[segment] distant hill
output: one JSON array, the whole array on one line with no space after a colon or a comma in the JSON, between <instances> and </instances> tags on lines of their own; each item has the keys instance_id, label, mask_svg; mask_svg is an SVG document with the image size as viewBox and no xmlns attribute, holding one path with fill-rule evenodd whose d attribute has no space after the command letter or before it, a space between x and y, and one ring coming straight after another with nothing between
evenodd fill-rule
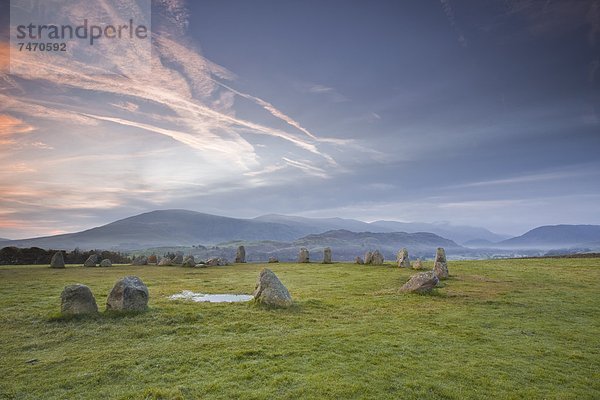
<instances>
[{"instance_id":1,"label":"distant hill","mask_svg":"<svg viewBox=\"0 0 600 400\"><path fill-rule=\"evenodd\" d=\"M160 210L146 213L127 218L99 227L76 233L66 234L44 237L11 241L10 246L27 247L37 246L41 248L70 249L76 248L87 249L101 248L106 249L136 249L160 246L184 246L202 244L213 244L234 239L245 240L273 240L292 241L305 234L287 225L274 223L224 217L184 210Z\"/></svg>"},{"instance_id":2,"label":"distant hill","mask_svg":"<svg viewBox=\"0 0 600 400\"><path fill-rule=\"evenodd\" d=\"M350 260L357 256L363 257L366 251L379 249L387 260L394 260L399 249L406 247L411 257L434 257L437 247L444 247L449 253L456 252L462 252L463 248L452 241L431 233L421 232L416 233L394 232L390 233L352 232L345 230L336 230L318 234L311 234L292 243L297 247L305 247L312 249L321 250L328 245L340 259Z\"/></svg>"},{"instance_id":3,"label":"distant hill","mask_svg":"<svg viewBox=\"0 0 600 400\"><path fill-rule=\"evenodd\" d=\"M293 216L274 214L269 214L254 218L255 221L267 222L285 224L293 227L297 230L303 232L303 235L326 232L332 230L347 230L357 232L392 232L388 229L382 230L372 226L371 224L361 221L352 219L332 218L312 218Z\"/></svg>"},{"instance_id":4,"label":"distant hill","mask_svg":"<svg viewBox=\"0 0 600 400\"><path fill-rule=\"evenodd\" d=\"M399 249L403 247L408 248L411 259L419 257L430 259L434 257L437 247L445 247L448 257L461 257L467 254L471 254L468 249L464 248L449 240L430 233L378 233L362 232L358 233L345 230L334 230L319 234L311 234L291 242L271 241L233 241L219 244L211 248L196 248L188 251L201 259L218 256L232 259L238 246L244 244L248 261L265 261L271 256L275 256L281 261L296 261L300 247L305 247L309 250L311 261L316 262L322 260L324 247L331 247L334 260L354 260L356 256L364 257L366 251L380 250L386 259L393 262Z\"/></svg>"},{"instance_id":5,"label":"distant hill","mask_svg":"<svg viewBox=\"0 0 600 400\"><path fill-rule=\"evenodd\" d=\"M292 226L296 229L301 231L305 234L320 233L332 230L346 230L356 232L371 232L375 233L398 232L416 233L417 232L431 232L460 244L464 243L471 240L487 240L491 242L498 242L508 238L511 236L494 233L484 228L446 224L424 223L409 223L394 221L377 221L369 223L352 219L332 218L311 218L272 214L256 217L255 220L261 221L286 224Z\"/></svg>"},{"instance_id":6,"label":"distant hill","mask_svg":"<svg viewBox=\"0 0 600 400\"><path fill-rule=\"evenodd\" d=\"M533 229L520 236L500 242L495 246L506 248L532 248L585 247L586 244L591 244L596 242L600 242L600 225L555 225L551 226L544 226Z\"/></svg>"},{"instance_id":7,"label":"distant hill","mask_svg":"<svg viewBox=\"0 0 600 400\"><path fill-rule=\"evenodd\" d=\"M474 240L486 240L492 242L500 241L508 238L511 236L494 233L484 228L478 227L455 225L443 223L409 223L393 221L376 221L371 223L372 226L384 228L397 232L407 232L411 233L418 232L430 232L449 239L461 244Z\"/></svg>"}]
</instances>

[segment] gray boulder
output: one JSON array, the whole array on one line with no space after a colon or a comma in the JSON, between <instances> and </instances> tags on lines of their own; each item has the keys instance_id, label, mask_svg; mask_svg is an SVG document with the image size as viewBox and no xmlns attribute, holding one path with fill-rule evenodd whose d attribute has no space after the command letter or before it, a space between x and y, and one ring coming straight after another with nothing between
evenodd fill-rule
<instances>
[{"instance_id":1,"label":"gray boulder","mask_svg":"<svg viewBox=\"0 0 600 400\"><path fill-rule=\"evenodd\" d=\"M365 253L364 262L364 264L371 264L372 262L373 253L370 251L369 251Z\"/></svg>"},{"instance_id":2,"label":"gray boulder","mask_svg":"<svg viewBox=\"0 0 600 400\"><path fill-rule=\"evenodd\" d=\"M245 247L242 245L240 245L237 250L236 254L235 263L245 263L246 261L246 256Z\"/></svg>"},{"instance_id":3,"label":"gray boulder","mask_svg":"<svg viewBox=\"0 0 600 400\"><path fill-rule=\"evenodd\" d=\"M98 255L94 254L91 254L86 260L83 265L85 267L96 267L98 263Z\"/></svg>"},{"instance_id":4,"label":"gray boulder","mask_svg":"<svg viewBox=\"0 0 600 400\"><path fill-rule=\"evenodd\" d=\"M271 256L270 258L269 256L268 263L279 263L279 262L278 258L277 258L273 256Z\"/></svg>"},{"instance_id":5,"label":"gray boulder","mask_svg":"<svg viewBox=\"0 0 600 400\"><path fill-rule=\"evenodd\" d=\"M363 259L359 256L358 255L355 259L355 263L360 265L364 264L364 263Z\"/></svg>"},{"instance_id":6,"label":"gray boulder","mask_svg":"<svg viewBox=\"0 0 600 400\"><path fill-rule=\"evenodd\" d=\"M270 306L277 307L290 307L293 303L292 299L287 289L278 278L271 270L265 268L260 273L253 296L257 302Z\"/></svg>"},{"instance_id":7,"label":"gray boulder","mask_svg":"<svg viewBox=\"0 0 600 400\"><path fill-rule=\"evenodd\" d=\"M148 305L149 294L148 289L141 279L135 276L128 276L117 281L108 296L106 307L107 311L144 311L147 309Z\"/></svg>"},{"instance_id":8,"label":"gray boulder","mask_svg":"<svg viewBox=\"0 0 600 400\"><path fill-rule=\"evenodd\" d=\"M96 301L89 287L82 284L74 284L72 285L65 286L61 294L61 313L67 315L93 314L98 312L98 309Z\"/></svg>"},{"instance_id":9,"label":"gray boulder","mask_svg":"<svg viewBox=\"0 0 600 400\"><path fill-rule=\"evenodd\" d=\"M191 256L187 256L183 261L182 266L185 267L195 267L196 263L196 262L193 256L189 255Z\"/></svg>"},{"instance_id":10,"label":"gray boulder","mask_svg":"<svg viewBox=\"0 0 600 400\"><path fill-rule=\"evenodd\" d=\"M449 276L447 262L444 248L439 247L441 248L437 248L436 256L434 264L433 273L441 280L446 280Z\"/></svg>"},{"instance_id":11,"label":"gray boulder","mask_svg":"<svg viewBox=\"0 0 600 400\"><path fill-rule=\"evenodd\" d=\"M225 258L215 257L216 258L211 258L206 261L205 264L207 266L225 266L230 265L229 261Z\"/></svg>"},{"instance_id":12,"label":"gray boulder","mask_svg":"<svg viewBox=\"0 0 600 400\"><path fill-rule=\"evenodd\" d=\"M418 258L417 259L412 265L412 269L416 270L420 270L423 269L423 265L421 260L422 259Z\"/></svg>"},{"instance_id":13,"label":"gray boulder","mask_svg":"<svg viewBox=\"0 0 600 400\"><path fill-rule=\"evenodd\" d=\"M427 271L429 272L424 272L413 275L400 289L400 291L405 292L425 293L430 291L438 284L439 280L437 276L431 271Z\"/></svg>"},{"instance_id":14,"label":"gray boulder","mask_svg":"<svg viewBox=\"0 0 600 400\"><path fill-rule=\"evenodd\" d=\"M372 253L371 264L374 265L383 265L384 261L384 257L383 256L379 251L380 250L376 250Z\"/></svg>"},{"instance_id":15,"label":"gray boulder","mask_svg":"<svg viewBox=\"0 0 600 400\"><path fill-rule=\"evenodd\" d=\"M99 263L100 267L111 267L112 265L112 263L110 259L104 259Z\"/></svg>"},{"instance_id":16,"label":"gray boulder","mask_svg":"<svg viewBox=\"0 0 600 400\"><path fill-rule=\"evenodd\" d=\"M298 257L298 263L308 263L310 262L309 257L309 250L304 247L300 249Z\"/></svg>"},{"instance_id":17,"label":"gray boulder","mask_svg":"<svg viewBox=\"0 0 600 400\"><path fill-rule=\"evenodd\" d=\"M410 268L410 262L409 258L408 251L405 247L398 252L397 257L397 262L399 267L406 268Z\"/></svg>"},{"instance_id":18,"label":"gray boulder","mask_svg":"<svg viewBox=\"0 0 600 400\"><path fill-rule=\"evenodd\" d=\"M65 268L64 256L63 255L62 251L58 251L53 255L51 259L50 268Z\"/></svg>"},{"instance_id":19,"label":"gray boulder","mask_svg":"<svg viewBox=\"0 0 600 400\"><path fill-rule=\"evenodd\" d=\"M132 261L132 265L140 266L143 265L148 265L148 260L146 256L139 256L133 259L135 260Z\"/></svg>"},{"instance_id":20,"label":"gray boulder","mask_svg":"<svg viewBox=\"0 0 600 400\"><path fill-rule=\"evenodd\" d=\"M172 264L174 265L178 265L183 263L184 259L183 260L183 255L179 254L180 255L176 255L174 259L172 260Z\"/></svg>"},{"instance_id":21,"label":"gray boulder","mask_svg":"<svg viewBox=\"0 0 600 400\"><path fill-rule=\"evenodd\" d=\"M157 265L160 266L169 266L173 265L173 261L169 258L167 257L163 257L158 263Z\"/></svg>"},{"instance_id":22,"label":"gray boulder","mask_svg":"<svg viewBox=\"0 0 600 400\"><path fill-rule=\"evenodd\" d=\"M330 247L326 247L323 252L323 264L331 264L332 262L332 252Z\"/></svg>"}]
</instances>

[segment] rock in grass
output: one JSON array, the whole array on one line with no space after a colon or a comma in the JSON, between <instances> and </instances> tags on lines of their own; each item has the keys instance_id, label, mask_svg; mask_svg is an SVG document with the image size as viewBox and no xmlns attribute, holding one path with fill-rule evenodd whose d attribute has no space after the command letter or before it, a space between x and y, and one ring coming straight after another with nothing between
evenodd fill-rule
<instances>
[{"instance_id":1,"label":"rock in grass","mask_svg":"<svg viewBox=\"0 0 600 400\"><path fill-rule=\"evenodd\" d=\"M63 255L62 251L58 251L53 255L51 259L50 268L65 268L64 256Z\"/></svg>"},{"instance_id":2,"label":"rock in grass","mask_svg":"<svg viewBox=\"0 0 600 400\"><path fill-rule=\"evenodd\" d=\"M61 294L61 313L65 315L76 315L97 313L98 309L96 301L89 287L82 284L72 284L74 285L69 285L64 288Z\"/></svg>"},{"instance_id":3,"label":"rock in grass","mask_svg":"<svg viewBox=\"0 0 600 400\"><path fill-rule=\"evenodd\" d=\"M194 257L190 255L191 256L187 256L183 261L182 266L185 267L195 267L196 263Z\"/></svg>"},{"instance_id":4,"label":"rock in grass","mask_svg":"<svg viewBox=\"0 0 600 400\"><path fill-rule=\"evenodd\" d=\"M412 269L416 270L420 270L424 268L423 267L422 262L420 258L416 258L418 259L412 265Z\"/></svg>"},{"instance_id":5,"label":"rock in grass","mask_svg":"<svg viewBox=\"0 0 600 400\"><path fill-rule=\"evenodd\" d=\"M371 251L367 251L365 254L364 260L364 264L371 264L372 262L373 253Z\"/></svg>"},{"instance_id":6,"label":"rock in grass","mask_svg":"<svg viewBox=\"0 0 600 400\"><path fill-rule=\"evenodd\" d=\"M112 265L112 263L110 259L104 259L99 263L100 267L111 267Z\"/></svg>"},{"instance_id":7,"label":"rock in grass","mask_svg":"<svg viewBox=\"0 0 600 400\"><path fill-rule=\"evenodd\" d=\"M323 258L323 264L331 264L332 262L332 252L330 247L326 247L323 252L324 253Z\"/></svg>"},{"instance_id":8,"label":"rock in grass","mask_svg":"<svg viewBox=\"0 0 600 400\"><path fill-rule=\"evenodd\" d=\"M355 259L355 263L360 265L364 264L364 263L363 259L359 256L358 255Z\"/></svg>"},{"instance_id":9,"label":"rock in grass","mask_svg":"<svg viewBox=\"0 0 600 400\"><path fill-rule=\"evenodd\" d=\"M117 281L108 296L106 307L107 311L146 311L148 304L149 294L148 289L141 279L135 276L127 276Z\"/></svg>"},{"instance_id":10,"label":"rock in grass","mask_svg":"<svg viewBox=\"0 0 600 400\"><path fill-rule=\"evenodd\" d=\"M278 278L271 270L265 268L260 273L253 296L257 302L274 307L290 307L293 303L292 299L287 289Z\"/></svg>"},{"instance_id":11,"label":"rock in grass","mask_svg":"<svg viewBox=\"0 0 600 400\"><path fill-rule=\"evenodd\" d=\"M91 254L86 260L83 265L85 267L96 267L96 266L98 263L98 256L95 254Z\"/></svg>"},{"instance_id":12,"label":"rock in grass","mask_svg":"<svg viewBox=\"0 0 600 400\"><path fill-rule=\"evenodd\" d=\"M370 264L375 265L383 265L384 261L384 257L383 256L379 251L380 250L376 250L372 253L371 262Z\"/></svg>"},{"instance_id":13,"label":"rock in grass","mask_svg":"<svg viewBox=\"0 0 600 400\"><path fill-rule=\"evenodd\" d=\"M174 265L178 265L183 263L183 255L179 254L180 255L176 255L174 259L172 260L172 264Z\"/></svg>"},{"instance_id":14,"label":"rock in grass","mask_svg":"<svg viewBox=\"0 0 600 400\"><path fill-rule=\"evenodd\" d=\"M132 265L140 266L143 265L148 265L148 260L146 256L138 256L132 261Z\"/></svg>"},{"instance_id":15,"label":"rock in grass","mask_svg":"<svg viewBox=\"0 0 600 400\"><path fill-rule=\"evenodd\" d=\"M409 258L408 251L405 247L398 252L397 258L398 266L402 268L410 268L410 262Z\"/></svg>"},{"instance_id":16,"label":"rock in grass","mask_svg":"<svg viewBox=\"0 0 600 400\"><path fill-rule=\"evenodd\" d=\"M148 257L148 264L155 265L156 265L158 260L157 261L157 256L154 254L153 254Z\"/></svg>"},{"instance_id":17,"label":"rock in grass","mask_svg":"<svg viewBox=\"0 0 600 400\"><path fill-rule=\"evenodd\" d=\"M268 263L279 263L279 262L278 258L271 256L270 258L269 256Z\"/></svg>"},{"instance_id":18,"label":"rock in grass","mask_svg":"<svg viewBox=\"0 0 600 400\"><path fill-rule=\"evenodd\" d=\"M206 266L225 266L230 265L229 261L225 258L219 257L215 257L207 260L205 263Z\"/></svg>"},{"instance_id":19,"label":"rock in grass","mask_svg":"<svg viewBox=\"0 0 600 400\"><path fill-rule=\"evenodd\" d=\"M237 250L236 254L235 263L245 263L246 261L246 256L245 247L242 245L240 245Z\"/></svg>"},{"instance_id":20,"label":"rock in grass","mask_svg":"<svg viewBox=\"0 0 600 400\"><path fill-rule=\"evenodd\" d=\"M439 280L437 276L431 271L427 271L429 272L424 272L413 275L400 289L400 291L404 292L425 293L430 291L438 284Z\"/></svg>"},{"instance_id":21,"label":"rock in grass","mask_svg":"<svg viewBox=\"0 0 600 400\"><path fill-rule=\"evenodd\" d=\"M441 248L437 248L436 256L433 271L436 276L441 280L447 279L449 276L446 257L444 248L439 247Z\"/></svg>"},{"instance_id":22,"label":"rock in grass","mask_svg":"<svg viewBox=\"0 0 600 400\"><path fill-rule=\"evenodd\" d=\"M308 263L310 262L308 249L304 248L304 247L300 249L298 257L298 263Z\"/></svg>"},{"instance_id":23,"label":"rock in grass","mask_svg":"<svg viewBox=\"0 0 600 400\"><path fill-rule=\"evenodd\" d=\"M164 257L159 261L158 266L169 266L173 265L173 264L172 260L168 257Z\"/></svg>"}]
</instances>

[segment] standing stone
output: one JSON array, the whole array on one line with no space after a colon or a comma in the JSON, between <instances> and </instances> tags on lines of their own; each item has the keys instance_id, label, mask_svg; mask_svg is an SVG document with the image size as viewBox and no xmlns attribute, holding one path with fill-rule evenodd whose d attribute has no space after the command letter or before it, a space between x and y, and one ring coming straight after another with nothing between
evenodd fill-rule
<instances>
[{"instance_id":1,"label":"standing stone","mask_svg":"<svg viewBox=\"0 0 600 400\"><path fill-rule=\"evenodd\" d=\"M65 268L65 264L63 255L62 251L58 251L53 255L51 259L50 268Z\"/></svg>"},{"instance_id":2,"label":"standing stone","mask_svg":"<svg viewBox=\"0 0 600 400\"><path fill-rule=\"evenodd\" d=\"M364 264L364 263L363 259L359 256L358 255L355 259L355 263L360 265Z\"/></svg>"},{"instance_id":3,"label":"standing stone","mask_svg":"<svg viewBox=\"0 0 600 400\"><path fill-rule=\"evenodd\" d=\"M271 270L265 268L260 273L253 296L257 302L270 306L277 307L290 307L293 303L292 299L287 289L278 278Z\"/></svg>"},{"instance_id":4,"label":"standing stone","mask_svg":"<svg viewBox=\"0 0 600 400\"><path fill-rule=\"evenodd\" d=\"M111 267L112 265L112 263L110 259L103 259L100 263L100 267Z\"/></svg>"},{"instance_id":5,"label":"standing stone","mask_svg":"<svg viewBox=\"0 0 600 400\"><path fill-rule=\"evenodd\" d=\"M436 276L441 280L447 279L449 276L446 257L444 248L439 247L441 248L437 248L436 256L433 271Z\"/></svg>"},{"instance_id":6,"label":"standing stone","mask_svg":"<svg viewBox=\"0 0 600 400\"><path fill-rule=\"evenodd\" d=\"M371 264L374 265L383 265L384 261L384 257L383 256L379 251L380 250L376 250L372 253Z\"/></svg>"},{"instance_id":7,"label":"standing stone","mask_svg":"<svg viewBox=\"0 0 600 400\"><path fill-rule=\"evenodd\" d=\"M205 263L206 266L225 266L229 265L229 261L225 258L215 257L207 260Z\"/></svg>"},{"instance_id":8,"label":"standing stone","mask_svg":"<svg viewBox=\"0 0 600 400\"><path fill-rule=\"evenodd\" d=\"M138 256L132 261L132 265L140 266L142 265L146 265L148 264L148 260L146 256Z\"/></svg>"},{"instance_id":9,"label":"standing stone","mask_svg":"<svg viewBox=\"0 0 600 400\"><path fill-rule=\"evenodd\" d=\"M397 257L398 266L404 268L410 268L410 262L409 258L408 251L405 247L398 252Z\"/></svg>"},{"instance_id":10,"label":"standing stone","mask_svg":"<svg viewBox=\"0 0 600 400\"><path fill-rule=\"evenodd\" d=\"M176 256L172 261L173 264L175 265L182 264L184 260L183 257L183 255L179 254L180 255L176 255Z\"/></svg>"},{"instance_id":11,"label":"standing stone","mask_svg":"<svg viewBox=\"0 0 600 400\"><path fill-rule=\"evenodd\" d=\"M268 263L279 263L279 261L277 257L271 256L270 258L269 256Z\"/></svg>"},{"instance_id":12,"label":"standing stone","mask_svg":"<svg viewBox=\"0 0 600 400\"><path fill-rule=\"evenodd\" d=\"M148 288L146 286L141 280L140 278L133 276L128 276L117 281L109 294L106 306L107 311L145 311L147 308L149 296Z\"/></svg>"},{"instance_id":13,"label":"standing stone","mask_svg":"<svg viewBox=\"0 0 600 400\"><path fill-rule=\"evenodd\" d=\"M185 258L182 264L183 267L195 267L196 263L194 257L190 255Z\"/></svg>"},{"instance_id":14,"label":"standing stone","mask_svg":"<svg viewBox=\"0 0 600 400\"><path fill-rule=\"evenodd\" d=\"M98 256L95 254L91 254L86 260L83 265L85 267L96 267L96 266L98 263Z\"/></svg>"},{"instance_id":15,"label":"standing stone","mask_svg":"<svg viewBox=\"0 0 600 400\"><path fill-rule=\"evenodd\" d=\"M158 260L157 261L157 256L154 254L153 254L148 257L148 264L156 265Z\"/></svg>"},{"instance_id":16,"label":"standing stone","mask_svg":"<svg viewBox=\"0 0 600 400\"><path fill-rule=\"evenodd\" d=\"M369 251L365 254L364 263L365 264L371 264L372 262L373 253L370 251Z\"/></svg>"},{"instance_id":17,"label":"standing stone","mask_svg":"<svg viewBox=\"0 0 600 400\"><path fill-rule=\"evenodd\" d=\"M332 252L330 247L327 247L324 249L324 253L323 264L331 264L332 262Z\"/></svg>"},{"instance_id":18,"label":"standing stone","mask_svg":"<svg viewBox=\"0 0 600 400\"><path fill-rule=\"evenodd\" d=\"M168 257L164 257L159 261L158 266L171 266L173 264L172 260Z\"/></svg>"},{"instance_id":19,"label":"standing stone","mask_svg":"<svg viewBox=\"0 0 600 400\"><path fill-rule=\"evenodd\" d=\"M417 258L417 259L414 264L413 262L412 269L416 270L420 270L424 268L423 267L422 262L420 258Z\"/></svg>"},{"instance_id":20,"label":"standing stone","mask_svg":"<svg viewBox=\"0 0 600 400\"><path fill-rule=\"evenodd\" d=\"M93 314L98 312L98 309L96 301L89 287L82 284L72 284L74 285L69 285L64 288L61 294L61 313L67 315Z\"/></svg>"},{"instance_id":21,"label":"standing stone","mask_svg":"<svg viewBox=\"0 0 600 400\"><path fill-rule=\"evenodd\" d=\"M235 263L245 263L246 261L246 256L245 247L242 245L240 245L237 250L236 254Z\"/></svg>"},{"instance_id":22,"label":"standing stone","mask_svg":"<svg viewBox=\"0 0 600 400\"><path fill-rule=\"evenodd\" d=\"M425 293L430 291L438 284L439 280L432 270L427 272L424 272L413 275L400 289L400 291L405 292Z\"/></svg>"},{"instance_id":23,"label":"standing stone","mask_svg":"<svg viewBox=\"0 0 600 400\"><path fill-rule=\"evenodd\" d=\"M304 247L300 249L298 257L298 263L309 263L309 250Z\"/></svg>"}]
</instances>

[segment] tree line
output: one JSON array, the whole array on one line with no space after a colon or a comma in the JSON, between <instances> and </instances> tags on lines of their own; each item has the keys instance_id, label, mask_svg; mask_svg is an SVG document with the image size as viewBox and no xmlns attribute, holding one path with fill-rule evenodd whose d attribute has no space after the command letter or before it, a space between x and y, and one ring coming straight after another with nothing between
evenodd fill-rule
<instances>
[{"instance_id":1,"label":"tree line","mask_svg":"<svg viewBox=\"0 0 600 400\"><path fill-rule=\"evenodd\" d=\"M58 250L47 250L36 247L27 248L5 247L0 250L0 265L20 265L43 264L49 264L52 257ZM121 264L130 263L131 259L125 254L118 252L103 250L98 250L82 251L77 248L72 251L62 251L66 264L83 264L88 257L93 254L98 255L100 260L105 259L109 259L112 263Z\"/></svg>"}]
</instances>

